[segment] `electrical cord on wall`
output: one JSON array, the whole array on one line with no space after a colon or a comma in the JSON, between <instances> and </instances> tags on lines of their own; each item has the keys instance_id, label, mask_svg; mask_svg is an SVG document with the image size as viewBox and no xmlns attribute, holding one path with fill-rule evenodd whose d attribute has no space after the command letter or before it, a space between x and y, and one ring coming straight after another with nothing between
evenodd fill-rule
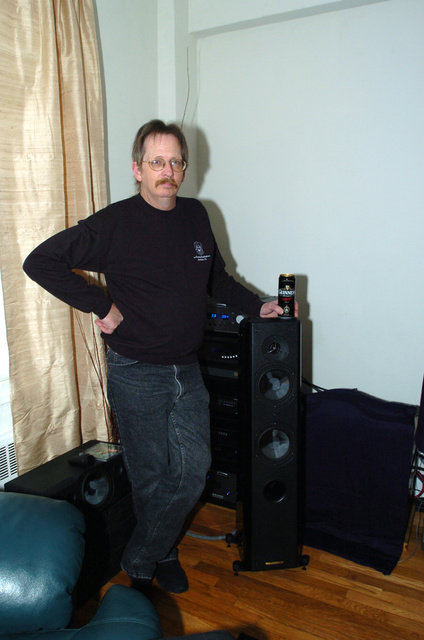
<instances>
[{"instance_id":1,"label":"electrical cord on wall","mask_svg":"<svg viewBox=\"0 0 424 640\"><path fill-rule=\"evenodd\" d=\"M414 557L417 551L419 544L419 527L420 529L422 511L421 509L424 502L423 500L419 501L418 515L419 513L415 529L415 545L413 550L411 554L403 559L399 560L397 564L400 564Z\"/></svg>"},{"instance_id":2,"label":"electrical cord on wall","mask_svg":"<svg viewBox=\"0 0 424 640\"><path fill-rule=\"evenodd\" d=\"M327 391L328 390L324 388L314 384L309 381L303 376L302 377L302 383L308 387L315 391L319 391L319 392L323 391Z\"/></svg>"}]
</instances>

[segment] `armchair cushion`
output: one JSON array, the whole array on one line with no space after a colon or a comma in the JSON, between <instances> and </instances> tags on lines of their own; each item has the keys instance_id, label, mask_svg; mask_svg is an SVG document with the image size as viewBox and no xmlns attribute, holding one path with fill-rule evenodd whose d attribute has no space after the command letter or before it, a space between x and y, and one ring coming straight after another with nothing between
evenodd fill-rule
<instances>
[{"instance_id":1,"label":"armchair cushion","mask_svg":"<svg viewBox=\"0 0 424 640\"><path fill-rule=\"evenodd\" d=\"M95 616L85 627L73 632L76 635L62 636L64 640L69 640L75 638L75 640L116 640L121 638L127 640L154 640L162 637L162 630L159 618L155 608L150 600L134 589L121 585L112 585L106 593Z\"/></svg>"},{"instance_id":2,"label":"armchair cushion","mask_svg":"<svg viewBox=\"0 0 424 640\"><path fill-rule=\"evenodd\" d=\"M154 606L145 596L131 588L121 585L112 585L105 594L95 615L85 626L78 629L64 629L44 631L7 636L8 640L67 640L154 640L163 638L160 621Z\"/></svg>"},{"instance_id":3,"label":"armchair cushion","mask_svg":"<svg viewBox=\"0 0 424 640\"><path fill-rule=\"evenodd\" d=\"M0 493L0 635L14 634L39 629L56 629L66 627L69 623L72 613L72 592L80 572L84 554L85 542L84 538L85 522L83 515L76 507L66 502L38 496L5 492Z\"/></svg>"}]
</instances>

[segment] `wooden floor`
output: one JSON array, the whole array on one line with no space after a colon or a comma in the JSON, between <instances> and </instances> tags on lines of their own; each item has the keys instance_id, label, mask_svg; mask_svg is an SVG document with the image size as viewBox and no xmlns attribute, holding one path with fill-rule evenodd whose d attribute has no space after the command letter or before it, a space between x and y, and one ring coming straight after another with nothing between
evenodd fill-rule
<instances>
[{"instance_id":1,"label":"wooden floor","mask_svg":"<svg viewBox=\"0 0 424 640\"><path fill-rule=\"evenodd\" d=\"M424 640L424 552L421 548L423 514L416 514L411 538L404 551L400 562L391 575L385 576L376 570L358 565L331 554L307 547L302 550L311 557L308 567L264 572L247 572L234 575L232 563L240 558L236 545L228 547L225 540L207 540L185 535L180 545L180 560L187 573L190 584L189 592L178 596L169 594L155 586L152 598L161 619L165 637L210 630L223 629L231 631L235 637L242 631L260 640ZM233 510L209 504L199 505L193 515L188 530L202 536L221 536L235 529L235 514ZM96 610L97 603L94 599L78 613L77 624L84 624ZM130 584L127 576L120 572L112 582Z\"/></svg>"}]
</instances>

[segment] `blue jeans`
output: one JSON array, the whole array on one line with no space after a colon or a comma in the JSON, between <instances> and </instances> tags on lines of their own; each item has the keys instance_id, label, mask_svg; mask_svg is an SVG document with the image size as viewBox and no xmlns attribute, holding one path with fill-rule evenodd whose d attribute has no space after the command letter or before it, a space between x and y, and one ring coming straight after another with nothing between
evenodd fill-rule
<instances>
[{"instance_id":1,"label":"blue jeans","mask_svg":"<svg viewBox=\"0 0 424 640\"><path fill-rule=\"evenodd\" d=\"M198 364L164 366L148 364L126 358L109 349L107 354L108 372L108 398L118 426L125 464L132 487L132 494L137 524L124 552L121 567L133 578L153 578L157 562L169 556L181 531L187 516L202 494L210 462L209 395L204 385Z\"/></svg>"}]
</instances>

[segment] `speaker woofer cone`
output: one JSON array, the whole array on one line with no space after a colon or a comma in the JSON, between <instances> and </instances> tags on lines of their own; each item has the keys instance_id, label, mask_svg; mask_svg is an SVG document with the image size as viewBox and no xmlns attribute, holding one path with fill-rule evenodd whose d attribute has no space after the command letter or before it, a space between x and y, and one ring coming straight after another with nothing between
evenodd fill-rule
<instances>
[{"instance_id":1,"label":"speaker woofer cone","mask_svg":"<svg viewBox=\"0 0 424 640\"><path fill-rule=\"evenodd\" d=\"M268 459L277 462L283 461L291 451L291 440L288 434L280 428L270 428L263 432L258 441L258 446L259 450L263 456Z\"/></svg>"},{"instance_id":2,"label":"speaker woofer cone","mask_svg":"<svg viewBox=\"0 0 424 640\"><path fill-rule=\"evenodd\" d=\"M112 480L109 475L99 468L96 468L87 473L82 484L82 495L84 502L92 506L99 507L104 505L109 499L112 493L113 487Z\"/></svg>"},{"instance_id":3,"label":"speaker woofer cone","mask_svg":"<svg viewBox=\"0 0 424 640\"><path fill-rule=\"evenodd\" d=\"M257 378L257 391L259 398L267 402L281 402L287 399L291 391L292 383L290 376L282 369L272 368L273 369L268 368L261 372L260 372Z\"/></svg>"}]
</instances>

